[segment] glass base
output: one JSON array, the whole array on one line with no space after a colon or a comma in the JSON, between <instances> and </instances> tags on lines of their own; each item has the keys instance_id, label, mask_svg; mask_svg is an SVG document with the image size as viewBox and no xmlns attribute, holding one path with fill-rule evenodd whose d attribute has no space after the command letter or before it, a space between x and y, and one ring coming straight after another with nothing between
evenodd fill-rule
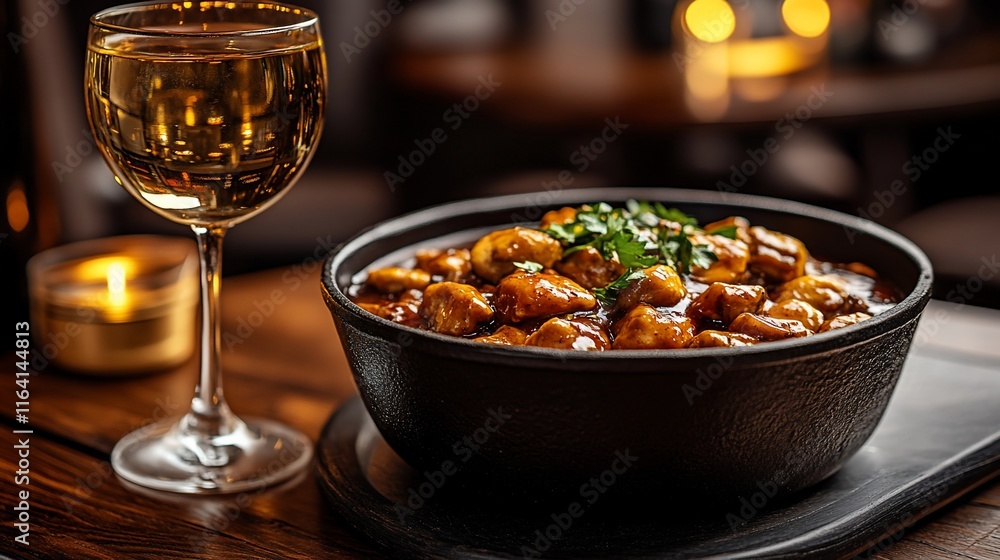
<instances>
[{"instance_id":1,"label":"glass base","mask_svg":"<svg viewBox=\"0 0 1000 560\"><path fill-rule=\"evenodd\" d=\"M313 451L311 441L297 430L273 421L261 419L234 420L229 431L219 436L198 436L184 430L182 421L170 420L151 425L129 433L117 443L111 454L111 463L117 474L131 483L158 490L195 494L235 493L275 485L297 474L310 463Z\"/></svg>"}]
</instances>

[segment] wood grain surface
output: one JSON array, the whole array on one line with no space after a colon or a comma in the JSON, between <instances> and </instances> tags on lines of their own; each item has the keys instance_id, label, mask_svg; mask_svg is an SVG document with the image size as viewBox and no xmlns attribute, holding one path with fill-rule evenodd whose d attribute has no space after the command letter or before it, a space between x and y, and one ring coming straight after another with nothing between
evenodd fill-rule
<instances>
[{"instance_id":1,"label":"wood grain surface","mask_svg":"<svg viewBox=\"0 0 1000 560\"><path fill-rule=\"evenodd\" d=\"M14 471L18 469L11 430L23 427L13 422L13 387L5 392L1 414L7 436L0 454L3 532L0 554L17 558L391 558L354 534L323 500L312 469L280 487L225 497L192 497L149 492L119 481L107 461L114 443L127 432L160 418L179 415L185 410L197 377L194 361L174 370L140 377L104 379L74 375L49 367L31 377L30 446L30 547L16 543L13 524L15 497ZM284 269L227 279L222 290L222 330L232 335L223 346L224 388L231 407L240 415L275 418L299 428L315 440L327 418L340 402L354 394L353 382L331 319L321 299L317 271L299 276ZM870 556L885 559L1000 559L1000 485L999 481L967 496L914 527L907 528L901 539ZM942 316L935 336L925 336L916 351L959 353L1000 367L1000 312L931 302L926 317ZM0 353L14 362L9 351ZM9 363L7 379L13 384Z\"/></svg>"}]
</instances>

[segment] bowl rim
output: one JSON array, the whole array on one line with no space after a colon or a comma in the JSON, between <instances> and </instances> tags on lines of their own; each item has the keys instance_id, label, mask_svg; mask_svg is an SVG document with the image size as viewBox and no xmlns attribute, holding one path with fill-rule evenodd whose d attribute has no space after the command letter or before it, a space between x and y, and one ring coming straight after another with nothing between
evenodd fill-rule
<instances>
[{"instance_id":1,"label":"bowl rim","mask_svg":"<svg viewBox=\"0 0 1000 560\"><path fill-rule=\"evenodd\" d=\"M396 345L420 349L442 356L487 363L503 361L513 366L543 367L572 365L578 369L606 370L608 366L623 362L634 363L639 371L658 364L661 370L665 360L697 366L725 362L736 357L749 356L756 362L779 363L805 355L821 355L879 338L908 323L916 321L930 297L933 278L932 265L924 253L912 242L888 228L856 216L789 200L721 191L631 187L601 187L545 191L469 199L432 206L380 222L358 233L335 249L324 261L322 272L322 292L328 307L334 315L379 338L395 335ZM919 272L915 285L904 299L887 311L855 325L809 336L737 348L731 347L690 349L618 350L599 352L583 352L561 349L490 345L402 325L374 315L352 302L336 283L336 272L347 258L370 243L458 215L535 208L540 210L554 206L575 206L609 199L662 201L671 204L720 204L797 215L834 224L887 242L913 261ZM423 239L412 239L411 244L418 244Z\"/></svg>"}]
</instances>

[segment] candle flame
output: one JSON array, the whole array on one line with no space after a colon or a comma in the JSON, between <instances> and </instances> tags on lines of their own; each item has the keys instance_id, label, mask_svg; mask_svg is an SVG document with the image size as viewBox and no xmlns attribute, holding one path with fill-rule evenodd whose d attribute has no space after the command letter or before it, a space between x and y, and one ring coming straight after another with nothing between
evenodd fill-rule
<instances>
[{"instance_id":1,"label":"candle flame","mask_svg":"<svg viewBox=\"0 0 1000 560\"><path fill-rule=\"evenodd\" d=\"M107 282L109 298L109 302L113 305L120 305L124 303L126 290L126 271L124 265L119 262L113 262L108 265L107 272Z\"/></svg>"}]
</instances>

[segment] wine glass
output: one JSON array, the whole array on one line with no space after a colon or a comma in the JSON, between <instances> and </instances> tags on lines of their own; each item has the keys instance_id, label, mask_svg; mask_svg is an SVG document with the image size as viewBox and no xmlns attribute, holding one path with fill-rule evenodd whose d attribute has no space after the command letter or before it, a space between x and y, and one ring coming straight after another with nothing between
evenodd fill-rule
<instances>
[{"instance_id":1,"label":"wine glass","mask_svg":"<svg viewBox=\"0 0 1000 560\"><path fill-rule=\"evenodd\" d=\"M201 264L200 378L189 411L177 422L166 421L125 435L110 456L115 472L132 483L161 490L189 493L238 492L279 482L296 474L311 461L312 442L299 431L270 420L242 420L230 410L221 391L220 340L218 317L222 240L228 228L257 214L276 202L299 177L312 157L322 129L327 83L325 60L317 16L309 10L276 3L202 1L124 5L99 12L90 19L85 77L86 106L94 138L119 183L144 205L168 219L191 226L198 240Z\"/></svg>"}]
</instances>

